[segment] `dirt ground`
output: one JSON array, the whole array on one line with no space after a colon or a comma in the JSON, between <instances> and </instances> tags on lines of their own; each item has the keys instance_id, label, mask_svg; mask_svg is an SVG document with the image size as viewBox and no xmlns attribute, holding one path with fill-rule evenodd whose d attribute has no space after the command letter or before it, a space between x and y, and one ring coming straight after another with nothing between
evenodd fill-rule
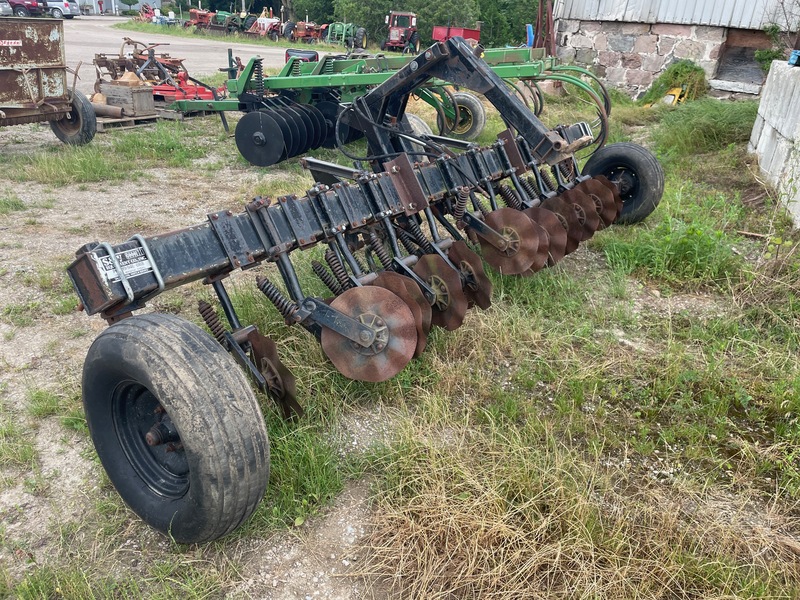
<instances>
[{"instance_id":1,"label":"dirt ground","mask_svg":"<svg viewBox=\"0 0 800 600\"><path fill-rule=\"evenodd\" d=\"M102 473L87 435L65 429L58 417L34 418L28 412L30 391L40 389L73 395L79 389L83 358L94 337L105 328L104 320L77 312L55 316L46 306L45 294L36 282L42 272L62 273L77 249L91 240L118 242L133 234L172 230L205 221L208 210L229 207L240 211L245 199L238 196L240 188L257 177L241 171L222 173L212 179L187 171L153 169L146 176L160 185L144 185L140 182L83 184L56 188L35 183L3 181L4 194L15 195L26 208L3 216L0 226L0 315L21 306L34 307L35 317L29 325L19 326L0 318L0 404L31 434L38 457L38 468L20 473L19 468L0 469L0 564L6 564L14 582L41 566L56 565L71 554L63 545L63 531L79 529L86 518L95 519ZM297 599L353 599L386 597L358 578L360 543L369 532L368 481L350 484L327 511L306 521L303 527L262 539L248 538L225 548L224 559L238 565L230 577L230 587L219 595L231 598ZM174 553L168 542L131 513L126 514L130 524L109 561L119 575L138 573L143 552L151 564ZM0 129L0 153L26 154L61 146L45 124ZM357 451L382 432L387 415L355 415L341 439L342 450ZM201 550L212 561L223 560L211 547Z\"/></svg>"}]
</instances>

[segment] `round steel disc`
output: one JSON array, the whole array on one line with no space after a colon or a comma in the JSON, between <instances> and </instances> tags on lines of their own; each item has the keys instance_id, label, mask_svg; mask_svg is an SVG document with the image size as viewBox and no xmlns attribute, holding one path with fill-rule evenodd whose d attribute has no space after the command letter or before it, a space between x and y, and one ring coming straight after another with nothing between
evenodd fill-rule
<instances>
[{"instance_id":1,"label":"round steel disc","mask_svg":"<svg viewBox=\"0 0 800 600\"><path fill-rule=\"evenodd\" d=\"M324 119L319 111L311 105L301 104L297 104L295 108L303 111L308 116L311 129L310 142L311 144L310 149L316 149L321 145L326 133L326 128Z\"/></svg>"},{"instance_id":2,"label":"round steel disc","mask_svg":"<svg viewBox=\"0 0 800 600\"><path fill-rule=\"evenodd\" d=\"M286 158L291 158L296 156L300 140L300 135L296 125L292 117L285 112L282 108L274 107L269 109L269 113L281 127L286 141L287 150L287 154Z\"/></svg>"},{"instance_id":3,"label":"round steel disc","mask_svg":"<svg viewBox=\"0 0 800 600\"><path fill-rule=\"evenodd\" d=\"M547 265L549 256L549 236L546 229L539 225L535 220L531 219L532 222L537 232L539 243L536 259L531 267L521 275L525 276L529 276L541 270ZM525 214L527 212L521 211Z\"/></svg>"},{"instance_id":4,"label":"round steel disc","mask_svg":"<svg viewBox=\"0 0 800 600\"><path fill-rule=\"evenodd\" d=\"M448 252L449 259L466 275L470 276L474 281L476 289L471 289L469 282L464 288L470 306L475 303L482 309L488 309L491 305L492 285L485 273L480 256L471 250L464 241L459 240L453 243Z\"/></svg>"},{"instance_id":5,"label":"round steel disc","mask_svg":"<svg viewBox=\"0 0 800 600\"><path fill-rule=\"evenodd\" d=\"M603 175L597 175L593 176L593 180L597 181L609 189L612 193L617 207L618 216L621 212L623 207L623 200L620 193L619 187L609 179Z\"/></svg>"},{"instance_id":6,"label":"round steel disc","mask_svg":"<svg viewBox=\"0 0 800 600\"><path fill-rule=\"evenodd\" d=\"M309 145L308 141L309 137L304 117L306 113L302 113L293 106L282 106L281 109L284 117L292 128L292 132L296 135L295 141L297 144L294 155L295 157L308 151Z\"/></svg>"},{"instance_id":7,"label":"round steel disc","mask_svg":"<svg viewBox=\"0 0 800 600\"><path fill-rule=\"evenodd\" d=\"M562 223L557 214L545 208L539 207L532 207L523 211L529 218L540 226L547 232L548 240L548 266L553 266L565 256L568 239L567 235L566 222Z\"/></svg>"},{"instance_id":8,"label":"round steel disc","mask_svg":"<svg viewBox=\"0 0 800 600\"><path fill-rule=\"evenodd\" d=\"M414 318L417 331L417 342L414 354L415 358L419 356L425 349L427 341L427 332L424 331L421 307L409 292L406 286L407 277L394 272L386 271L382 271L371 284L390 290L397 295L410 308ZM430 305L425 304L430 312Z\"/></svg>"},{"instance_id":9,"label":"round steel disc","mask_svg":"<svg viewBox=\"0 0 800 600\"><path fill-rule=\"evenodd\" d=\"M384 288L375 286L364 286L349 289L334 299L330 306L348 316L368 326L376 332L376 338L372 345L366 348L327 328L322 328L321 345L324 352L338 370L348 378L370 382L378 382L388 380L402 370L412 358L417 344L417 330L412 312L408 305L395 294Z\"/></svg>"},{"instance_id":10,"label":"round steel disc","mask_svg":"<svg viewBox=\"0 0 800 600\"><path fill-rule=\"evenodd\" d=\"M563 219L567 226L566 230L567 234L567 242L565 248L565 255L574 252L578 247L581 237L583 228L572 205L561 200L560 195L543 201L540 206L557 214Z\"/></svg>"},{"instance_id":11,"label":"round steel disc","mask_svg":"<svg viewBox=\"0 0 800 600\"><path fill-rule=\"evenodd\" d=\"M598 229L601 221L594 201L584 193L576 189L572 189L564 191L560 196L561 199L572 206L578 216L578 220L581 226L581 236L580 241L585 241L591 238Z\"/></svg>"},{"instance_id":12,"label":"round steel disc","mask_svg":"<svg viewBox=\"0 0 800 600\"><path fill-rule=\"evenodd\" d=\"M432 324L432 309L431 305L425 297L417 283L411 278L404 275L403 278L407 291L420 307L422 318L422 324L423 330L426 336L430 332Z\"/></svg>"},{"instance_id":13,"label":"round steel disc","mask_svg":"<svg viewBox=\"0 0 800 600\"><path fill-rule=\"evenodd\" d=\"M505 237L508 242L508 247L504 250L500 250L479 235L480 242L484 258L494 269L504 274L521 274L530 268L535 261L539 246L539 242L536 231L529 217L517 210L510 208L501 208L489 213L484 220L486 224Z\"/></svg>"},{"instance_id":14,"label":"round steel disc","mask_svg":"<svg viewBox=\"0 0 800 600\"><path fill-rule=\"evenodd\" d=\"M468 299L462 288L461 278L459 273L451 267L447 263L441 256L434 254L426 254L421 257L413 268L414 272L433 289L436 297L432 310L432 324L452 331L461 326L468 307Z\"/></svg>"},{"instance_id":15,"label":"round steel disc","mask_svg":"<svg viewBox=\"0 0 800 600\"><path fill-rule=\"evenodd\" d=\"M610 225L615 221L618 215L616 203L612 192L605 186L592 178L581 183L577 188L585 193L596 198L595 203L600 203L600 208L599 212L601 220L601 229Z\"/></svg>"},{"instance_id":16,"label":"round steel disc","mask_svg":"<svg viewBox=\"0 0 800 600\"><path fill-rule=\"evenodd\" d=\"M240 153L250 164L263 167L275 164L285 158L285 143L281 129L274 119L266 113L258 111L245 114L238 122L235 131L235 142Z\"/></svg>"},{"instance_id":17,"label":"round steel disc","mask_svg":"<svg viewBox=\"0 0 800 600\"><path fill-rule=\"evenodd\" d=\"M316 105L323 115L328 126L328 135L322 145L327 148L336 148L336 135L337 119L340 109L337 103L327 101L323 101ZM339 137L343 144L347 144L354 135L349 126L342 122L338 122L338 129Z\"/></svg>"}]
</instances>

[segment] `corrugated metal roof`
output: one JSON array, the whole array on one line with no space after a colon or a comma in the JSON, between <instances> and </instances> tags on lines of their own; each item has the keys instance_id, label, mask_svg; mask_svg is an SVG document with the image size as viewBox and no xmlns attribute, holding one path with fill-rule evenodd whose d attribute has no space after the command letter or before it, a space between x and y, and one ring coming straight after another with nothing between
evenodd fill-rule
<instances>
[{"instance_id":1,"label":"corrugated metal roof","mask_svg":"<svg viewBox=\"0 0 800 600\"><path fill-rule=\"evenodd\" d=\"M584 0L556 0L554 11L555 18L606 21L683 24L715 26L749 29L762 29L770 23L776 23L786 29L786 20L783 13L783 6L793 3L779 0ZM793 25L797 22L796 16L789 15Z\"/></svg>"}]
</instances>

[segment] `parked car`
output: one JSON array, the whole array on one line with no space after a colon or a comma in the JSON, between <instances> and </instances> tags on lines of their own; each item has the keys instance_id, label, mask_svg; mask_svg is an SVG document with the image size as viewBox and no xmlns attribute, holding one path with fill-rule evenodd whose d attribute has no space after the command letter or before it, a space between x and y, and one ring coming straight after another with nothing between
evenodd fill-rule
<instances>
[{"instance_id":1,"label":"parked car","mask_svg":"<svg viewBox=\"0 0 800 600\"><path fill-rule=\"evenodd\" d=\"M13 10L11 6L7 0L0 0L0 17L5 16L9 16L13 15Z\"/></svg>"},{"instance_id":2,"label":"parked car","mask_svg":"<svg viewBox=\"0 0 800 600\"><path fill-rule=\"evenodd\" d=\"M48 0L39 3L44 5L44 11L48 14L55 18L60 18L71 19L81 14L78 4L75 0Z\"/></svg>"},{"instance_id":3,"label":"parked car","mask_svg":"<svg viewBox=\"0 0 800 600\"><path fill-rule=\"evenodd\" d=\"M33 15L41 15L44 11L44 5L36 0L8 0L8 1L12 8L14 16L25 17Z\"/></svg>"}]
</instances>

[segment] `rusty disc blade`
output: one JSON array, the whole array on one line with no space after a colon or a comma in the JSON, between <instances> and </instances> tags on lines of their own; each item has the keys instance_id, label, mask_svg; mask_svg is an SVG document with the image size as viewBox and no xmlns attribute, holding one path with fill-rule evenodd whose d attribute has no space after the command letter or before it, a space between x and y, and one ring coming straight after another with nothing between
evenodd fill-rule
<instances>
[{"instance_id":1,"label":"rusty disc blade","mask_svg":"<svg viewBox=\"0 0 800 600\"><path fill-rule=\"evenodd\" d=\"M525 209L523 212L536 223L546 231L548 238L548 257L547 262L548 266L553 266L562 259L565 255L568 238L567 233L566 221L562 222L557 214L544 208L538 207Z\"/></svg>"},{"instance_id":2,"label":"rusty disc blade","mask_svg":"<svg viewBox=\"0 0 800 600\"><path fill-rule=\"evenodd\" d=\"M544 268L547 265L549 256L549 236L546 229L539 225L535 220L531 219L535 229L536 229L539 242L537 257L533 265L521 275L526 276L530 276Z\"/></svg>"},{"instance_id":3,"label":"rusty disc blade","mask_svg":"<svg viewBox=\"0 0 800 600\"><path fill-rule=\"evenodd\" d=\"M427 254L422 256L413 268L415 273L432 288L436 297L432 309L432 324L453 331L462 325L468 307L468 299L462 288L461 278L459 273L451 267L447 263L442 257L436 254Z\"/></svg>"},{"instance_id":4,"label":"rusty disc blade","mask_svg":"<svg viewBox=\"0 0 800 600\"><path fill-rule=\"evenodd\" d=\"M415 358L419 356L425 349L427 341L427 334L423 326L422 309L414 297L410 294L406 285L407 278L395 272L383 271L378 274L372 285L378 286L389 290L397 295L410 308L413 315L417 332L417 341L414 353ZM426 302L425 304L430 312L430 307Z\"/></svg>"},{"instance_id":5,"label":"rusty disc blade","mask_svg":"<svg viewBox=\"0 0 800 600\"><path fill-rule=\"evenodd\" d=\"M528 270L535 261L539 246L539 242L536 231L530 219L520 211L510 208L501 208L490 213L484 218L485 223L504 237L509 245L506 249L501 250L479 235L480 242L484 258L493 268L504 274L519 274Z\"/></svg>"},{"instance_id":6,"label":"rusty disc blade","mask_svg":"<svg viewBox=\"0 0 800 600\"><path fill-rule=\"evenodd\" d=\"M283 364L278 355L276 344L273 340L254 329L248 334L247 338L250 343L255 364L267 382L269 392L278 403L285 418L292 419L301 417L304 411L296 399L296 380L290 370Z\"/></svg>"},{"instance_id":7,"label":"rusty disc blade","mask_svg":"<svg viewBox=\"0 0 800 600\"><path fill-rule=\"evenodd\" d=\"M600 218L593 200L588 196L582 192L576 189L571 189L561 193L560 198L568 204L572 205L575 211L578 216L578 220L581 226L581 236L579 241L585 241L591 238L600 226Z\"/></svg>"},{"instance_id":8,"label":"rusty disc blade","mask_svg":"<svg viewBox=\"0 0 800 600\"><path fill-rule=\"evenodd\" d=\"M408 276L403 275L403 281L408 292L420 307L422 320L422 326L425 337L430 332L432 324L432 307L425 297L417 283Z\"/></svg>"},{"instance_id":9,"label":"rusty disc blade","mask_svg":"<svg viewBox=\"0 0 800 600\"><path fill-rule=\"evenodd\" d=\"M326 327L322 327L321 344L324 352L338 370L348 378L370 382L386 381L400 372L413 357L417 342L417 331L413 314L408 305L392 291L376 286L364 286L347 290L332 301L331 307L371 328L376 334L375 341L366 348Z\"/></svg>"},{"instance_id":10,"label":"rusty disc blade","mask_svg":"<svg viewBox=\"0 0 800 600\"><path fill-rule=\"evenodd\" d=\"M486 275L480 256L471 250L464 241L460 240L453 243L449 250L448 257L461 271L467 277L468 281L464 289L470 304L476 304L482 309L488 309L491 305L492 284Z\"/></svg>"},{"instance_id":11,"label":"rusty disc blade","mask_svg":"<svg viewBox=\"0 0 800 600\"><path fill-rule=\"evenodd\" d=\"M595 204L600 203L599 212L601 220L601 229L610 225L615 221L618 215L617 206L612 192L600 182L593 179L589 179L581 183L577 188L595 198Z\"/></svg>"},{"instance_id":12,"label":"rusty disc blade","mask_svg":"<svg viewBox=\"0 0 800 600\"><path fill-rule=\"evenodd\" d=\"M565 255L574 252L578 247L582 233L582 226L573 207L562 200L560 195L546 200L542 202L541 207L557 214L560 221L563 219L562 224L566 224L567 241L565 248Z\"/></svg>"},{"instance_id":13,"label":"rusty disc blade","mask_svg":"<svg viewBox=\"0 0 800 600\"><path fill-rule=\"evenodd\" d=\"M612 193L617 207L618 216L621 212L623 207L623 201L619 191L619 187L603 175L597 175L593 176L593 180L597 181L609 189Z\"/></svg>"}]
</instances>

